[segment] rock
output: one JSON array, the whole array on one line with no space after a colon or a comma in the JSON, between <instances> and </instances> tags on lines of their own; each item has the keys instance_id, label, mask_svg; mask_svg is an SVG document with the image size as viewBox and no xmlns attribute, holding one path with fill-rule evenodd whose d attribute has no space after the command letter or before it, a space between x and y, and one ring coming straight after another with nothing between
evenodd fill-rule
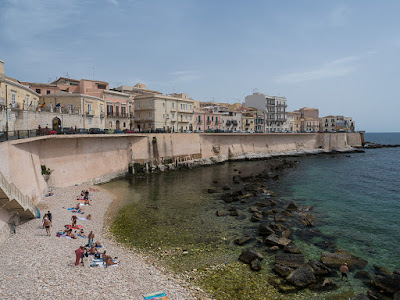
<instances>
[{"instance_id":1,"label":"rock","mask_svg":"<svg viewBox=\"0 0 400 300\"><path fill-rule=\"evenodd\" d=\"M368 290L367 294L368 294L369 299L373 299L376 300L380 299L377 297L379 296L375 294L372 290Z\"/></svg>"},{"instance_id":2,"label":"rock","mask_svg":"<svg viewBox=\"0 0 400 300\"><path fill-rule=\"evenodd\" d=\"M326 290L332 290L337 288L337 286L332 279L326 278L325 278L322 284L322 288L324 288Z\"/></svg>"},{"instance_id":3,"label":"rock","mask_svg":"<svg viewBox=\"0 0 400 300\"><path fill-rule=\"evenodd\" d=\"M394 299L395 300L400 300L400 291L397 292L393 295Z\"/></svg>"},{"instance_id":4,"label":"rock","mask_svg":"<svg viewBox=\"0 0 400 300\"><path fill-rule=\"evenodd\" d=\"M251 217L251 221L254 222L258 222L262 221L263 217L264 216L260 213L255 212Z\"/></svg>"},{"instance_id":5,"label":"rock","mask_svg":"<svg viewBox=\"0 0 400 300\"><path fill-rule=\"evenodd\" d=\"M228 212L222 211L216 211L216 215L219 216L224 216L228 214Z\"/></svg>"},{"instance_id":6,"label":"rock","mask_svg":"<svg viewBox=\"0 0 400 300\"><path fill-rule=\"evenodd\" d=\"M225 193L221 195L221 199L227 203L230 203L235 201L239 201L239 193L235 192L231 193Z\"/></svg>"},{"instance_id":7,"label":"rock","mask_svg":"<svg viewBox=\"0 0 400 300\"><path fill-rule=\"evenodd\" d=\"M258 207L266 207L270 204L267 203L261 202L256 202L255 206L256 205Z\"/></svg>"},{"instance_id":8,"label":"rock","mask_svg":"<svg viewBox=\"0 0 400 300\"><path fill-rule=\"evenodd\" d=\"M225 190L229 190L232 189L228 186L223 186L222 189Z\"/></svg>"},{"instance_id":9,"label":"rock","mask_svg":"<svg viewBox=\"0 0 400 300\"><path fill-rule=\"evenodd\" d=\"M392 273L394 274L383 276L378 276L371 280L371 284L380 290L383 290L384 292L392 295L399 291L400 291L400 275L396 274Z\"/></svg>"},{"instance_id":10,"label":"rock","mask_svg":"<svg viewBox=\"0 0 400 300\"><path fill-rule=\"evenodd\" d=\"M269 248L270 250L275 251L279 250L280 249L279 246L273 246Z\"/></svg>"},{"instance_id":11,"label":"rock","mask_svg":"<svg viewBox=\"0 0 400 300\"><path fill-rule=\"evenodd\" d=\"M307 212L312 210L314 208L311 206L305 206L301 208L302 211Z\"/></svg>"},{"instance_id":12,"label":"rock","mask_svg":"<svg viewBox=\"0 0 400 300\"><path fill-rule=\"evenodd\" d=\"M249 208L249 211L253 213L255 212L260 213L261 213L258 209L257 207L253 206Z\"/></svg>"},{"instance_id":13,"label":"rock","mask_svg":"<svg viewBox=\"0 0 400 300\"><path fill-rule=\"evenodd\" d=\"M374 269L375 275L379 275L384 276L390 275L391 273L386 267L382 267L375 264L373 265Z\"/></svg>"},{"instance_id":14,"label":"rock","mask_svg":"<svg viewBox=\"0 0 400 300\"><path fill-rule=\"evenodd\" d=\"M294 211L298 211L299 209L299 208L295 202L291 202L286 208L286 211L292 212Z\"/></svg>"},{"instance_id":15,"label":"rock","mask_svg":"<svg viewBox=\"0 0 400 300\"><path fill-rule=\"evenodd\" d=\"M288 266L280 264L275 264L273 268L273 272L274 271L279 275L283 277L287 277L294 269Z\"/></svg>"},{"instance_id":16,"label":"rock","mask_svg":"<svg viewBox=\"0 0 400 300\"><path fill-rule=\"evenodd\" d=\"M272 215L278 211L275 212L274 208L273 210L263 210L262 213L264 216Z\"/></svg>"},{"instance_id":17,"label":"rock","mask_svg":"<svg viewBox=\"0 0 400 300\"><path fill-rule=\"evenodd\" d=\"M260 260L258 259L253 260L250 265L250 266L252 270L257 271L261 270L262 266Z\"/></svg>"},{"instance_id":18,"label":"rock","mask_svg":"<svg viewBox=\"0 0 400 300\"><path fill-rule=\"evenodd\" d=\"M309 260L308 264L312 269L314 274L318 276L327 275L333 272L332 271L332 270L323 264L323 263L315 261L316 260Z\"/></svg>"},{"instance_id":19,"label":"rock","mask_svg":"<svg viewBox=\"0 0 400 300\"><path fill-rule=\"evenodd\" d=\"M267 236L271 234L275 233L273 229L268 226L269 225L265 223L261 223L258 228L258 234L262 236Z\"/></svg>"},{"instance_id":20,"label":"rock","mask_svg":"<svg viewBox=\"0 0 400 300\"><path fill-rule=\"evenodd\" d=\"M219 182L216 180L211 181L215 184L217 184Z\"/></svg>"},{"instance_id":21,"label":"rock","mask_svg":"<svg viewBox=\"0 0 400 300\"><path fill-rule=\"evenodd\" d=\"M338 268L345 262L347 263L350 270L352 269L363 268L368 263L365 259L359 258L353 255L347 251L342 249L338 250L333 253L327 252L322 252L320 258L321 262L327 266L331 268Z\"/></svg>"},{"instance_id":22,"label":"rock","mask_svg":"<svg viewBox=\"0 0 400 300\"><path fill-rule=\"evenodd\" d=\"M309 227L314 226L315 222L315 218L312 214L308 213L304 214L302 218L301 223L304 224L304 225Z\"/></svg>"},{"instance_id":23,"label":"rock","mask_svg":"<svg viewBox=\"0 0 400 300\"><path fill-rule=\"evenodd\" d=\"M277 202L271 199L269 199L268 204L268 206L276 206L277 204Z\"/></svg>"},{"instance_id":24,"label":"rock","mask_svg":"<svg viewBox=\"0 0 400 300\"><path fill-rule=\"evenodd\" d=\"M289 238L291 234L291 230L288 228L280 232L281 236L281 237L288 238Z\"/></svg>"},{"instance_id":25,"label":"rock","mask_svg":"<svg viewBox=\"0 0 400 300\"><path fill-rule=\"evenodd\" d=\"M229 215L232 216L237 216L235 217L239 216L239 214L237 210L235 208L234 210L230 210Z\"/></svg>"},{"instance_id":26,"label":"rock","mask_svg":"<svg viewBox=\"0 0 400 300\"><path fill-rule=\"evenodd\" d=\"M286 221L286 217L281 214L276 214L274 217L274 221L277 222L284 222Z\"/></svg>"},{"instance_id":27,"label":"rock","mask_svg":"<svg viewBox=\"0 0 400 300\"><path fill-rule=\"evenodd\" d=\"M397 269L392 272L395 274L400 275L400 270Z\"/></svg>"},{"instance_id":28,"label":"rock","mask_svg":"<svg viewBox=\"0 0 400 300\"><path fill-rule=\"evenodd\" d=\"M240 245L240 246L245 244L254 239L253 237L241 237L243 238L238 238L233 241L238 245Z\"/></svg>"},{"instance_id":29,"label":"rock","mask_svg":"<svg viewBox=\"0 0 400 300\"><path fill-rule=\"evenodd\" d=\"M289 293L294 292L296 291L296 287L295 287L291 285L285 284L281 284L279 285L278 286L278 290L282 293Z\"/></svg>"},{"instance_id":30,"label":"rock","mask_svg":"<svg viewBox=\"0 0 400 300\"><path fill-rule=\"evenodd\" d=\"M243 250L241 255L239 256L239 260L247 264L250 264L253 260L257 259L262 260L263 258L263 256L256 250L252 248L248 248L244 250Z\"/></svg>"},{"instance_id":31,"label":"rock","mask_svg":"<svg viewBox=\"0 0 400 300\"><path fill-rule=\"evenodd\" d=\"M306 265L307 266L302 266L296 269L289 274L286 278L286 280L297 287L303 288L315 281L315 277L313 273L312 269L310 266Z\"/></svg>"},{"instance_id":32,"label":"rock","mask_svg":"<svg viewBox=\"0 0 400 300\"><path fill-rule=\"evenodd\" d=\"M271 234L265 239L265 243L268 245L274 245L283 247L287 245L292 242L291 240L283 237L279 237L275 234Z\"/></svg>"},{"instance_id":33,"label":"rock","mask_svg":"<svg viewBox=\"0 0 400 300\"><path fill-rule=\"evenodd\" d=\"M208 193L216 193L218 192L214 189L209 188L208 191Z\"/></svg>"},{"instance_id":34,"label":"rock","mask_svg":"<svg viewBox=\"0 0 400 300\"><path fill-rule=\"evenodd\" d=\"M350 298L350 300L369 300L368 296L367 296L363 294L360 294L354 297Z\"/></svg>"},{"instance_id":35,"label":"rock","mask_svg":"<svg viewBox=\"0 0 400 300\"><path fill-rule=\"evenodd\" d=\"M299 254L278 253L275 256L275 264L279 264L287 266L293 268L297 268L303 265L304 265L304 255L300 254Z\"/></svg>"},{"instance_id":36,"label":"rock","mask_svg":"<svg viewBox=\"0 0 400 300\"><path fill-rule=\"evenodd\" d=\"M238 175L234 175L233 178L233 183L237 184L240 183L240 178L242 178Z\"/></svg>"},{"instance_id":37,"label":"rock","mask_svg":"<svg viewBox=\"0 0 400 300\"><path fill-rule=\"evenodd\" d=\"M276 175L274 176L270 179L277 180L275 181L279 180L279 175Z\"/></svg>"},{"instance_id":38,"label":"rock","mask_svg":"<svg viewBox=\"0 0 400 300\"><path fill-rule=\"evenodd\" d=\"M364 281L369 281L373 278L372 277L367 271L358 271L354 276L354 278L360 279Z\"/></svg>"},{"instance_id":39,"label":"rock","mask_svg":"<svg viewBox=\"0 0 400 300\"><path fill-rule=\"evenodd\" d=\"M234 219L238 220L242 220L246 219L246 216L242 214L238 216Z\"/></svg>"},{"instance_id":40,"label":"rock","mask_svg":"<svg viewBox=\"0 0 400 300\"><path fill-rule=\"evenodd\" d=\"M283 248L284 252L288 253L297 254L301 254L301 249L298 247L292 242L290 243Z\"/></svg>"}]
</instances>

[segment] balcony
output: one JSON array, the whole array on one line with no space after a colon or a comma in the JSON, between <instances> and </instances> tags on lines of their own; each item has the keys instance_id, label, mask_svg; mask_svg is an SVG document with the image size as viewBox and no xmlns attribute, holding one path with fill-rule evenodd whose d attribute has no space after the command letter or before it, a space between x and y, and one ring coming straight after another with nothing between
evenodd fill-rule
<instances>
[{"instance_id":1,"label":"balcony","mask_svg":"<svg viewBox=\"0 0 400 300\"><path fill-rule=\"evenodd\" d=\"M211 120L207 120L206 124L209 125L211 124Z\"/></svg>"},{"instance_id":2,"label":"balcony","mask_svg":"<svg viewBox=\"0 0 400 300\"><path fill-rule=\"evenodd\" d=\"M84 114L88 117L93 117L94 115L95 114L91 111L89 111Z\"/></svg>"},{"instance_id":3,"label":"balcony","mask_svg":"<svg viewBox=\"0 0 400 300\"><path fill-rule=\"evenodd\" d=\"M15 104L10 104L11 110L20 110L20 104L18 103L13 103Z\"/></svg>"}]
</instances>

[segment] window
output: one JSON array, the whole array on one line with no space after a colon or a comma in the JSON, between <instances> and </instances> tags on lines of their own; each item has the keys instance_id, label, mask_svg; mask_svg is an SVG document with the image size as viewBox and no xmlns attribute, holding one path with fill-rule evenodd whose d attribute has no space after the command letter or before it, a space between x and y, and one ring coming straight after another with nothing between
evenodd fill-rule
<instances>
[{"instance_id":1,"label":"window","mask_svg":"<svg viewBox=\"0 0 400 300\"><path fill-rule=\"evenodd\" d=\"M174 108L174 102L172 102L172 108Z\"/></svg>"},{"instance_id":2,"label":"window","mask_svg":"<svg viewBox=\"0 0 400 300\"><path fill-rule=\"evenodd\" d=\"M87 110L88 114L91 114L92 112L92 104L91 103L87 103Z\"/></svg>"},{"instance_id":3,"label":"window","mask_svg":"<svg viewBox=\"0 0 400 300\"><path fill-rule=\"evenodd\" d=\"M109 124L109 127L112 128L112 122L110 120Z\"/></svg>"},{"instance_id":4,"label":"window","mask_svg":"<svg viewBox=\"0 0 400 300\"><path fill-rule=\"evenodd\" d=\"M92 118L90 117L86 120L88 121L88 125L92 124Z\"/></svg>"},{"instance_id":5,"label":"window","mask_svg":"<svg viewBox=\"0 0 400 300\"><path fill-rule=\"evenodd\" d=\"M135 103L138 109L139 107L140 109L140 101L135 101Z\"/></svg>"},{"instance_id":6,"label":"window","mask_svg":"<svg viewBox=\"0 0 400 300\"><path fill-rule=\"evenodd\" d=\"M41 93L41 89L36 89L36 91L35 89L36 93L40 94Z\"/></svg>"},{"instance_id":7,"label":"window","mask_svg":"<svg viewBox=\"0 0 400 300\"><path fill-rule=\"evenodd\" d=\"M26 105L29 106L29 95L26 95Z\"/></svg>"},{"instance_id":8,"label":"window","mask_svg":"<svg viewBox=\"0 0 400 300\"><path fill-rule=\"evenodd\" d=\"M151 100L148 100L148 107L151 108Z\"/></svg>"},{"instance_id":9,"label":"window","mask_svg":"<svg viewBox=\"0 0 400 300\"><path fill-rule=\"evenodd\" d=\"M103 104L100 104L100 113L103 113Z\"/></svg>"},{"instance_id":10,"label":"window","mask_svg":"<svg viewBox=\"0 0 400 300\"><path fill-rule=\"evenodd\" d=\"M165 119L165 114L163 114L163 119Z\"/></svg>"},{"instance_id":11,"label":"window","mask_svg":"<svg viewBox=\"0 0 400 300\"><path fill-rule=\"evenodd\" d=\"M98 84L98 89L102 89L105 90L106 89L106 85L102 84Z\"/></svg>"},{"instance_id":12,"label":"window","mask_svg":"<svg viewBox=\"0 0 400 300\"><path fill-rule=\"evenodd\" d=\"M165 107L165 102L163 102L163 107Z\"/></svg>"},{"instance_id":13,"label":"window","mask_svg":"<svg viewBox=\"0 0 400 300\"><path fill-rule=\"evenodd\" d=\"M124 121L123 123L123 127L126 127L126 123Z\"/></svg>"},{"instance_id":14,"label":"window","mask_svg":"<svg viewBox=\"0 0 400 300\"><path fill-rule=\"evenodd\" d=\"M151 116L151 112L148 112L148 116L150 119Z\"/></svg>"},{"instance_id":15,"label":"window","mask_svg":"<svg viewBox=\"0 0 400 300\"><path fill-rule=\"evenodd\" d=\"M198 116L198 122L201 123L201 116Z\"/></svg>"},{"instance_id":16,"label":"window","mask_svg":"<svg viewBox=\"0 0 400 300\"><path fill-rule=\"evenodd\" d=\"M172 119L174 119L174 113L172 113Z\"/></svg>"},{"instance_id":17,"label":"window","mask_svg":"<svg viewBox=\"0 0 400 300\"><path fill-rule=\"evenodd\" d=\"M50 94L50 90L48 90L47 89L46 94Z\"/></svg>"},{"instance_id":18,"label":"window","mask_svg":"<svg viewBox=\"0 0 400 300\"><path fill-rule=\"evenodd\" d=\"M113 115L113 105L111 104L107 104L107 115L109 116Z\"/></svg>"},{"instance_id":19,"label":"window","mask_svg":"<svg viewBox=\"0 0 400 300\"><path fill-rule=\"evenodd\" d=\"M12 100L11 104L12 102L12 106L15 106L16 102L16 92L15 91L11 91Z\"/></svg>"}]
</instances>

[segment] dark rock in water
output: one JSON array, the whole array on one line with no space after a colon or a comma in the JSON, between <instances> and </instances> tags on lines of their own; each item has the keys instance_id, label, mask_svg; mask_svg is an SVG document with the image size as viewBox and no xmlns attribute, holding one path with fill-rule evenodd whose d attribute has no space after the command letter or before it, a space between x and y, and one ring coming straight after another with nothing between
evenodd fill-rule
<instances>
[{"instance_id":1,"label":"dark rock in water","mask_svg":"<svg viewBox=\"0 0 400 300\"><path fill-rule=\"evenodd\" d=\"M293 268L297 268L303 265L304 265L304 255L300 254L299 254L278 253L275 256L275 264L279 264L287 266Z\"/></svg>"},{"instance_id":2,"label":"dark rock in water","mask_svg":"<svg viewBox=\"0 0 400 300\"><path fill-rule=\"evenodd\" d=\"M270 204L267 203L261 202L256 202L255 206L256 205L258 207L266 207Z\"/></svg>"},{"instance_id":3,"label":"dark rock in water","mask_svg":"<svg viewBox=\"0 0 400 300\"><path fill-rule=\"evenodd\" d=\"M318 289L321 290L325 291L329 291L337 289L338 286L335 284L333 280L329 278L325 278L322 282L322 283L319 284Z\"/></svg>"},{"instance_id":4,"label":"dark rock in water","mask_svg":"<svg viewBox=\"0 0 400 300\"><path fill-rule=\"evenodd\" d=\"M276 214L274 217L274 221L277 222L284 222L286 221L286 217L280 214Z\"/></svg>"},{"instance_id":5,"label":"dark rock in water","mask_svg":"<svg viewBox=\"0 0 400 300\"><path fill-rule=\"evenodd\" d=\"M374 269L375 275L379 275L384 276L390 275L391 273L386 267L382 267L375 264L373 265Z\"/></svg>"},{"instance_id":6,"label":"dark rock in water","mask_svg":"<svg viewBox=\"0 0 400 300\"><path fill-rule=\"evenodd\" d=\"M295 202L291 202L286 208L286 211L290 211L291 212L295 211L299 211L299 208Z\"/></svg>"},{"instance_id":7,"label":"dark rock in water","mask_svg":"<svg viewBox=\"0 0 400 300\"><path fill-rule=\"evenodd\" d=\"M371 299L377 300L381 298L376 294L376 293L371 290L368 290L367 295L368 293L368 298Z\"/></svg>"},{"instance_id":8,"label":"dark rock in water","mask_svg":"<svg viewBox=\"0 0 400 300\"><path fill-rule=\"evenodd\" d=\"M342 249L338 250L333 253L327 252L322 252L320 258L321 262L327 266L331 268L339 268L342 264L346 262L347 263L349 268L352 269L356 269L365 267L366 266L368 262L365 260L361 258L357 257L353 255L347 251Z\"/></svg>"},{"instance_id":9,"label":"dark rock in water","mask_svg":"<svg viewBox=\"0 0 400 300\"><path fill-rule=\"evenodd\" d=\"M397 269L392 272L395 274L400 275L400 270Z\"/></svg>"},{"instance_id":10,"label":"dark rock in water","mask_svg":"<svg viewBox=\"0 0 400 300\"><path fill-rule=\"evenodd\" d=\"M297 254L301 254L301 249L298 247L292 242L291 243L283 247L284 252L288 253Z\"/></svg>"},{"instance_id":11,"label":"dark rock in water","mask_svg":"<svg viewBox=\"0 0 400 300\"><path fill-rule=\"evenodd\" d=\"M240 183L240 178L242 178L238 175L234 175L233 178L233 183L237 184Z\"/></svg>"},{"instance_id":12,"label":"dark rock in water","mask_svg":"<svg viewBox=\"0 0 400 300\"><path fill-rule=\"evenodd\" d=\"M279 246L273 246L269 248L269 250L274 251L278 251L280 249Z\"/></svg>"},{"instance_id":13,"label":"dark rock in water","mask_svg":"<svg viewBox=\"0 0 400 300\"><path fill-rule=\"evenodd\" d=\"M217 211L216 214L218 216L224 216L228 214L228 212L222 211Z\"/></svg>"},{"instance_id":14,"label":"dark rock in water","mask_svg":"<svg viewBox=\"0 0 400 300\"><path fill-rule=\"evenodd\" d=\"M383 290L384 292L392 295L399 291L400 291L400 275L396 274L392 273L394 274L383 276L378 276L371 280L371 284L380 290Z\"/></svg>"},{"instance_id":15,"label":"dark rock in water","mask_svg":"<svg viewBox=\"0 0 400 300\"><path fill-rule=\"evenodd\" d=\"M258 234L262 236L267 236L271 234L275 233L273 229L268 226L268 224L264 223L263 223L259 225L258 230Z\"/></svg>"},{"instance_id":16,"label":"dark rock in water","mask_svg":"<svg viewBox=\"0 0 400 300\"><path fill-rule=\"evenodd\" d=\"M225 190L229 190L232 189L228 186L223 186L222 189Z\"/></svg>"},{"instance_id":17,"label":"dark rock in water","mask_svg":"<svg viewBox=\"0 0 400 300\"><path fill-rule=\"evenodd\" d=\"M261 270L262 266L260 260L258 259L254 259L256 260L253 260L250 264L251 269L255 271L257 271Z\"/></svg>"},{"instance_id":18,"label":"dark rock in water","mask_svg":"<svg viewBox=\"0 0 400 300\"><path fill-rule=\"evenodd\" d=\"M217 180L213 180L213 183L216 184L219 182Z\"/></svg>"},{"instance_id":19,"label":"dark rock in water","mask_svg":"<svg viewBox=\"0 0 400 300\"><path fill-rule=\"evenodd\" d=\"M315 275L320 276L324 275L328 275L328 274L332 273L332 270L323 264L323 263L315 261L316 260L309 260L308 264L312 269Z\"/></svg>"},{"instance_id":20,"label":"dark rock in water","mask_svg":"<svg viewBox=\"0 0 400 300\"><path fill-rule=\"evenodd\" d=\"M354 278L355 278L365 281L369 281L373 278L372 277L367 271L361 271L357 272L354 276Z\"/></svg>"},{"instance_id":21,"label":"dark rock in water","mask_svg":"<svg viewBox=\"0 0 400 300\"><path fill-rule=\"evenodd\" d=\"M221 195L221 199L227 203L230 203L235 201L239 201L239 198L242 194L241 190L236 192L229 193L225 193Z\"/></svg>"},{"instance_id":22,"label":"dark rock in water","mask_svg":"<svg viewBox=\"0 0 400 300\"><path fill-rule=\"evenodd\" d=\"M271 234L265 239L265 243L268 245L271 245L283 247L291 243L292 241L289 239L282 237L280 237L275 234Z\"/></svg>"},{"instance_id":23,"label":"dark rock in water","mask_svg":"<svg viewBox=\"0 0 400 300\"><path fill-rule=\"evenodd\" d=\"M214 189L209 188L208 191L208 193L216 193L218 192Z\"/></svg>"},{"instance_id":24,"label":"dark rock in water","mask_svg":"<svg viewBox=\"0 0 400 300\"><path fill-rule=\"evenodd\" d=\"M301 211L307 212L312 210L314 208L311 206L305 206L301 208Z\"/></svg>"},{"instance_id":25,"label":"dark rock in water","mask_svg":"<svg viewBox=\"0 0 400 300\"><path fill-rule=\"evenodd\" d=\"M276 206L278 203L275 201L271 199L269 199L268 202L268 206Z\"/></svg>"},{"instance_id":26,"label":"dark rock in water","mask_svg":"<svg viewBox=\"0 0 400 300\"><path fill-rule=\"evenodd\" d=\"M261 213L258 209L257 207L253 206L254 207L250 207L249 210L250 212L255 213L253 212Z\"/></svg>"},{"instance_id":27,"label":"dark rock in water","mask_svg":"<svg viewBox=\"0 0 400 300\"><path fill-rule=\"evenodd\" d=\"M279 232L281 236L281 237L288 238L289 238L291 234L291 230L288 228L286 229L282 230L284 231Z\"/></svg>"},{"instance_id":28,"label":"dark rock in water","mask_svg":"<svg viewBox=\"0 0 400 300\"><path fill-rule=\"evenodd\" d=\"M239 214L237 210L236 209L234 210L230 210L229 215L231 216L235 216L235 217L239 216Z\"/></svg>"},{"instance_id":29,"label":"dark rock in water","mask_svg":"<svg viewBox=\"0 0 400 300\"><path fill-rule=\"evenodd\" d=\"M263 258L263 256L256 250L252 248L248 248L244 250L243 250L241 255L239 256L239 260L247 264L250 264L253 260L257 259L262 260Z\"/></svg>"},{"instance_id":30,"label":"dark rock in water","mask_svg":"<svg viewBox=\"0 0 400 300\"><path fill-rule=\"evenodd\" d=\"M233 241L238 245L240 245L240 246L245 244L254 239L253 237L241 237L243 238L238 238Z\"/></svg>"},{"instance_id":31,"label":"dark rock in water","mask_svg":"<svg viewBox=\"0 0 400 300\"><path fill-rule=\"evenodd\" d=\"M336 243L331 241L322 241L314 243L315 246L323 250L333 250L337 248L336 245Z\"/></svg>"},{"instance_id":32,"label":"dark rock in water","mask_svg":"<svg viewBox=\"0 0 400 300\"><path fill-rule=\"evenodd\" d=\"M270 179L277 180L275 181L279 180L279 175L276 175L274 176Z\"/></svg>"},{"instance_id":33,"label":"dark rock in water","mask_svg":"<svg viewBox=\"0 0 400 300\"><path fill-rule=\"evenodd\" d=\"M371 300L368 298L369 297L363 294L360 294L354 297L350 298L350 300Z\"/></svg>"},{"instance_id":34,"label":"dark rock in water","mask_svg":"<svg viewBox=\"0 0 400 300\"><path fill-rule=\"evenodd\" d=\"M289 274L286 279L288 281L295 286L298 287L302 288L307 286L313 282L315 281L315 277L310 266L306 265L307 266L302 266L296 269Z\"/></svg>"},{"instance_id":35,"label":"dark rock in water","mask_svg":"<svg viewBox=\"0 0 400 300\"><path fill-rule=\"evenodd\" d=\"M307 213L302 216L302 220L301 221L303 225L304 223L304 225L309 227L314 226L315 222L315 218L312 214L308 213Z\"/></svg>"},{"instance_id":36,"label":"dark rock in water","mask_svg":"<svg viewBox=\"0 0 400 300\"><path fill-rule=\"evenodd\" d=\"M278 210L274 209L270 210L263 210L262 213L264 216L272 215L278 212Z\"/></svg>"},{"instance_id":37,"label":"dark rock in water","mask_svg":"<svg viewBox=\"0 0 400 300\"><path fill-rule=\"evenodd\" d=\"M274 271L278 274L283 277L287 277L294 269L288 266L280 264L275 264L273 268L273 272Z\"/></svg>"},{"instance_id":38,"label":"dark rock in water","mask_svg":"<svg viewBox=\"0 0 400 300\"><path fill-rule=\"evenodd\" d=\"M251 217L251 221L254 222L258 222L262 221L263 217L264 216L260 213L255 212Z\"/></svg>"}]
</instances>

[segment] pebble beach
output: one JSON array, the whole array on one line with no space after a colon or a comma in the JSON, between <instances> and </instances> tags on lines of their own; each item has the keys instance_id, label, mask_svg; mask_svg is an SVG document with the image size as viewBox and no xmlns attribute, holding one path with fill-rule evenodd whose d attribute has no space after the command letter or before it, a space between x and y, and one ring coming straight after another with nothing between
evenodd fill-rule
<instances>
[{"instance_id":1,"label":"pebble beach","mask_svg":"<svg viewBox=\"0 0 400 300\"><path fill-rule=\"evenodd\" d=\"M113 196L99 186L79 185L74 187L53 189L54 196L45 197L38 207L42 214L41 218L28 221L17 226L16 233L11 235L0 247L1 258L0 273L0 299L143 299L143 295L160 291L164 291L170 299L204 299L199 293L197 289L184 282L162 267L152 262L151 258L145 256L132 249L127 249L117 243L109 236L108 231L104 226L104 217L113 200ZM57 237L55 232L64 230L64 225L71 224L72 212L66 209L77 205L76 197L82 191L92 187L98 190L90 193L91 205L83 207L85 214L76 214L81 217L91 214L93 219L89 221L78 220L77 224L83 226L86 236L91 230L95 235L95 241L100 241L109 255L116 257L120 260L120 265L109 267L90 267L91 257L85 259L85 265L75 266L75 250L87 244L87 238L68 239L64 237ZM51 236L47 236L42 226L43 215L49 210L52 214Z\"/></svg>"}]
</instances>

